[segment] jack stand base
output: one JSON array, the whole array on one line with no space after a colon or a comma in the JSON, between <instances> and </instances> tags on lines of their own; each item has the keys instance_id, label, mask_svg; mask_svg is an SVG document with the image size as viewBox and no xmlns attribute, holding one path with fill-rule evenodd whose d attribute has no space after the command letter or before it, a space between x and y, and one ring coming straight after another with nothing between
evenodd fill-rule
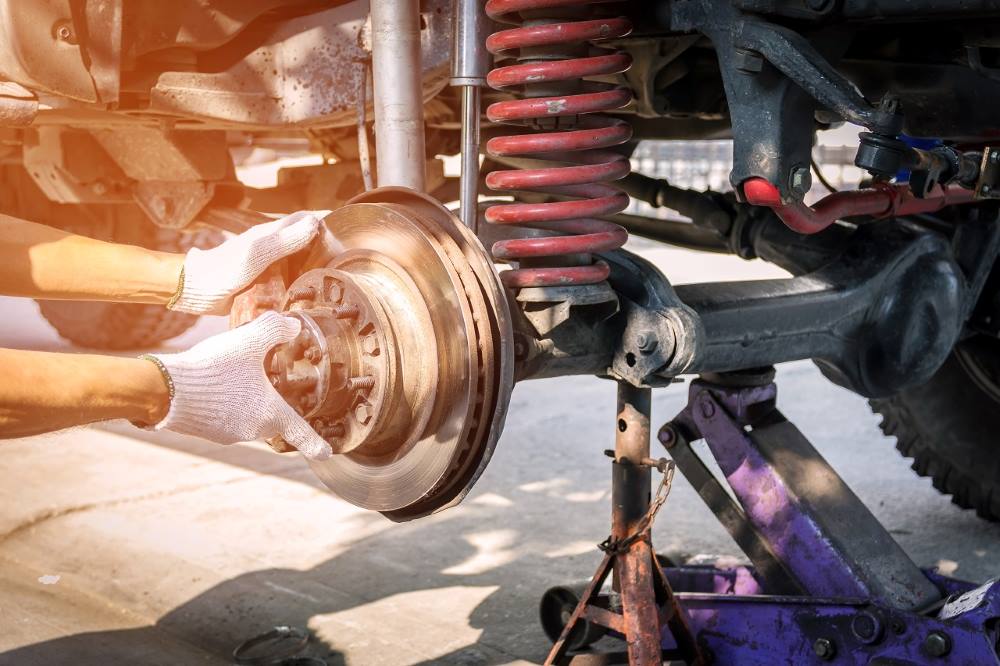
<instances>
[{"instance_id":1,"label":"jack stand base","mask_svg":"<svg viewBox=\"0 0 1000 666\"><path fill-rule=\"evenodd\" d=\"M666 499L674 469L663 464L664 478L651 505L650 498L651 466L658 463L649 459L650 390L636 388L621 382L618 391L618 412L612 481L612 534L601 546L605 556L546 659L545 665L572 663L567 657L571 636L580 623L587 622L605 627L626 639L629 663L644 666L661 665L665 658L682 659L691 663L704 663L668 582L655 558L650 538L650 528L656 512ZM617 608L598 601L600 590L611 573L620 602ZM661 639L665 627L676 640L676 647L664 652Z\"/></svg>"}]
</instances>

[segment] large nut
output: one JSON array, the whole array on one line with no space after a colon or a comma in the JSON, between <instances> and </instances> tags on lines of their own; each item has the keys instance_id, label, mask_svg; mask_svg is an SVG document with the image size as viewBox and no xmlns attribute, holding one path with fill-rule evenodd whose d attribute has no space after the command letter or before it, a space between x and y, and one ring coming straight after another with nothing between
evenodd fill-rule
<instances>
[{"instance_id":1,"label":"large nut","mask_svg":"<svg viewBox=\"0 0 1000 666\"><path fill-rule=\"evenodd\" d=\"M361 348L364 353L373 356L377 356L379 353L379 347L377 338L374 334L370 334L361 339Z\"/></svg>"},{"instance_id":2,"label":"large nut","mask_svg":"<svg viewBox=\"0 0 1000 666\"><path fill-rule=\"evenodd\" d=\"M370 405L362 402L355 407L354 414L357 421L363 425L367 425L372 417L372 410Z\"/></svg>"}]
</instances>

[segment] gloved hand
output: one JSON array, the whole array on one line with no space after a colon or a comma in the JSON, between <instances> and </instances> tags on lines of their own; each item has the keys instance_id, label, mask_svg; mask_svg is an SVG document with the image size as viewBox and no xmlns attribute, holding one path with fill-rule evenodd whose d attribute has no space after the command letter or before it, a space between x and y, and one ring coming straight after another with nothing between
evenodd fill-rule
<instances>
[{"instance_id":1,"label":"gloved hand","mask_svg":"<svg viewBox=\"0 0 1000 666\"><path fill-rule=\"evenodd\" d=\"M153 427L201 437L224 444L269 438L279 435L309 459L322 460L331 456L332 449L277 392L268 380L263 367L264 356L276 345L294 340L302 327L299 320L272 312L267 312L248 324L204 340L185 352L173 354L153 354L148 356L158 360L173 386L171 403L166 417Z\"/></svg>"},{"instance_id":2,"label":"gloved hand","mask_svg":"<svg viewBox=\"0 0 1000 666\"><path fill-rule=\"evenodd\" d=\"M234 296L249 285L273 263L304 248L315 236L327 211L300 211L275 221L258 225L212 249L204 250L193 248L186 254L179 294L166 306L170 309L195 314L227 314Z\"/></svg>"}]
</instances>

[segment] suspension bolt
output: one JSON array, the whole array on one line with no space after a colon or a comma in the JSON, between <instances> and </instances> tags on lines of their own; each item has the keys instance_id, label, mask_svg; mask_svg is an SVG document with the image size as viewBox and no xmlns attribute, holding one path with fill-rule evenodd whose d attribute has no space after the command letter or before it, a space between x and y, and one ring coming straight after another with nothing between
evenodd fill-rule
<instances>
[{"instance_id":1,"label":"suspension bolt","mask_svg":"<svg viewBox=\"0 0 1000 666\"><path fill-rule=\"evenodd\" d=\"M948 635L939 631L933 631L927 635L923 643L924 650L932 657L945 657L951 650L951 641Z\"/></svg>"},{"instance_id":2,"label":"suspension bolt","mask_svg":"<svg viewBox=\"0 0 1000 666\"><path fill-rule=\"evenodd\" d=\"M792 170L789 183L792 192L801 197L808 193L812 185L811 173L809 167L803 166L799 166Z\"/></svg>"},{"instance_id":3,"label":"suspension bolt","mask_svg":"<svg viewBox=\"0 0 1000 666\"><path fill-rule=\"evenodd\" d=\"M658 344L658 340L653 332L643 331L638 334L636 339L637 345L641 353L646 354L652 353L656 348Z\"/></svg>"},{"instance_id":4,"label":"suspension bolt","mask_svg":"<svg viewBox=\"0 0 1000 666\"><path fill-rule=\"evenodd\" d=\"M669 424L665 424L659 431L658 436L659 441L668 449L672 448L677 443L677 434L673 427Z\"/></svg>"},{"instance_id":5,"label":"suspension bolt","mask_svg":"<svg viewBox=\"0 0 1000 666\"><path fill-rule=\"evenodd\" d=\"M834 643L828 638L818 638L813 645L813 650L817 657L825 661L830 661L836 656L836 648Z\"/></svg>"}]
</instances>

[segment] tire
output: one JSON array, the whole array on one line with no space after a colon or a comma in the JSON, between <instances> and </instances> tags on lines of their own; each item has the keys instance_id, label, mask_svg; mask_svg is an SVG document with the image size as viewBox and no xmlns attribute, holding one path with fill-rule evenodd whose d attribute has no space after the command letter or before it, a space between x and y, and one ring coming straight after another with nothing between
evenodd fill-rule
<instances>
[{"instance_id":1,"label":"tire","mask_svg":"<svg viewBox=\"0 0 1000 666\"><path fill-rule=\"evenodd\" d=\"M951 496L952 502L963 508L975 510L978 516L991 521L1000 520L1000 439L996 436L1000 429L1000 340L978 336L961 343L930 381L919 387L905 390L891 397L869 401L873 411L882 415L881 429L886 436L895 436L897 449L905 456L913 459L912 467L920 476L929 477L937 490Z\"/></svg>"},{"instance_id":2,"label":"tire","mask_svg":"<svg viewBox=\"0 0 1000 666\"><path fill-rule=\"evenodd\" d=\"M62 337L78 346L99 350L120 351L149 348L182 334L197 322L198 316L168 310L161 305L130 304L76 301L48 301L38 300L38 304L42 315ZM223 241L221 234L212 230L184 233L163 229L157 229L147 245L160 251L184 252L192 247L211 247Z\"/></svg>"}]
</instances>

